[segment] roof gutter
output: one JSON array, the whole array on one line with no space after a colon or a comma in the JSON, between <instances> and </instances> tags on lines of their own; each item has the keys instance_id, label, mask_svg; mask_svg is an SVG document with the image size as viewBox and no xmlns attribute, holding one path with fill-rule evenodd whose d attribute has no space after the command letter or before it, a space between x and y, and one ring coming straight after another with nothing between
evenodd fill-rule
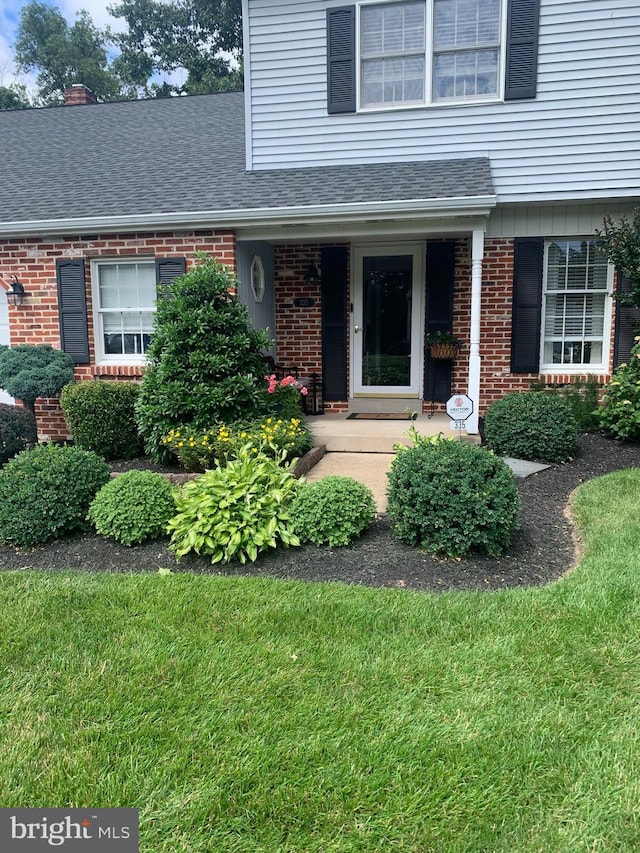
<instances>
[{"instance_id":1,"label":"roof gutter","mask_svg":"<svg viewBox=\"0 0 640 853\"><path fill-rule=\"evenodd\" d=\"M140 214L117 216L83 217L22 221L0 222L0 237L51 235L74 233L109 233L125 231L159 231L182 230L186 228L243 228L261 226L311 225L331 222L362 223L373 220L408 221L418 218L422 220L446 217L488 215L496 203L496 195L466 197L400 200L307 206Z\"/></svg>"}]
</instances>

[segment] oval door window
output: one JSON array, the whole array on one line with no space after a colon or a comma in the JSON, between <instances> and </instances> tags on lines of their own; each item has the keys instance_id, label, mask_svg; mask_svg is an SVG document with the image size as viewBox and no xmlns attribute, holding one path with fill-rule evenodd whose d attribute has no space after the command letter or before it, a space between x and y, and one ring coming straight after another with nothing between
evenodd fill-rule
<instances>
[{"instance_id":1,"label":"oval door window","mask_svg":"<svg viewBox=\"0 0 640 853\"><path fill-rule=\"evenodd\" d=\"M260 304L263 300L265 289L265 276L264 267L261 259L258 255L254 255L251 265L251 287L255 301Z\"/></svg>"}]
</instances>

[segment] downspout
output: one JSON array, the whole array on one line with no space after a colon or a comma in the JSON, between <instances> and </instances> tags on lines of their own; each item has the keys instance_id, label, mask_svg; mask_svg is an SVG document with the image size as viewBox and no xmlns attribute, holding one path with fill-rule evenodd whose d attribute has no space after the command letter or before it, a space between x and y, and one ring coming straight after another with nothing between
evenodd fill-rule
<instances>
[{"instance_id":1,"label":"downspout","mask_svg":"<svg viewBox=\"0 0 640 853\"><path fill-rule=\"evenodd\" d=\"M481 367L480 348L481 294L482 276L482 266L484 251L484 229L474 229L472 233L471 294L470 339L470 350L468 370L468 387L467 394L473 402L474 409L472 415L466 420L466 429L468 434L478 434L478 415L480 403L480 371Z\"/></svg>"}]
</instances>

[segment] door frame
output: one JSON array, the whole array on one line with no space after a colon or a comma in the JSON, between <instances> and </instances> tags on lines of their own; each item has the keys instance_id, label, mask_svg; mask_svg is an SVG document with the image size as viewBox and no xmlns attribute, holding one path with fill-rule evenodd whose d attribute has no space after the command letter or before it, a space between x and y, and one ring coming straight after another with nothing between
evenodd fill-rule
<instances>
[{"instance_id":1,"label":"door frame","mask_svg":"<svg viewBox=\"0 0 640 853\"><path fill-rule=\"evenodd\" d=\"M422 395L424 364L424 324L425 268L426 242L414 242L375 244L351 244L351 285L350 340L350 397L409 398L420 399ZM393 256L396 255L411 255L413 260L411 328L411 365L409 386L362 386L362 354L355 326L362 327L363 315L363 279L362 270L364 256Z\"/></svg>"}]
</instances>

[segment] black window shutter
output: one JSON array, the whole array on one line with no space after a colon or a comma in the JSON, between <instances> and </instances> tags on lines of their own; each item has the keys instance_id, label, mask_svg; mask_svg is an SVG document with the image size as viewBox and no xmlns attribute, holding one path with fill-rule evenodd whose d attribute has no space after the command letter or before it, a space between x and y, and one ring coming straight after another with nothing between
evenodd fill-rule
<instances>
[{"instance_id":1,"label":"black window shutter","mask_svg":"<svg viewBox=\"0 0 640 853\"><path fill-rule=\"evenodd\" d=\"M356 108L355 6L348 6L327 9L327 110L329 114L354 113Z\"/></svg>"},{"instance_id":2,"label":"black window shutter","mask_svg":"<svg viewBox=\"0 0 640 853\"><path fill-rule=\"evenodd\" d=\"M614 355L613 366L616 367L623 363L628 362L634 341L634 337L640 333L640 309L617 301L615 307ZM618 270L618 280L617 291L622 293L629 292L631 288L630 281Z\"/></svg>"},{"instance_id":3,"label":"black window shutter","mask_svg":"<svg viewBox=\"0 0 640 853\"><path fill-rule=\"evenodd\" d=\"M536 94L539 18L540 0L510 0L508 7L505 96L505 100L535 98Z\"/></svg>"},{"instance_id":4,"label":"black window shutter","mask_svg":"<svg viewBox=\"0 0 640 853\"><path fill-rule=\"evenodd\" d=\"M539 373L543 267L544 259L544 239L537 238L516 238L514 250L514 273L512 315L511 363L511 373Z\"/></svg>"},{"instance_id":5,"label":"black window shutter","mask_svg":"<svg viewBox=\"0 0 640 853\"><path fill-rule=\"evenodd\" d=\"M455 251L455 241L427 243L426 256L426 315L425 330L427 334L438 331L452 331L453 323ZM447 360L432 359L427 348L425 355L424 399L445 402L451 397L452 362Z\"/></svg>"},{"instance_id":6,"label":"black window shutter","mask_svg":"<svg viewBox=\"0 0 640 853\"><path fill-rule=\"evenodd\" d=\"M85 267L83 259L57 259L56 264L56 270L61 347L71 358L75 364L86 364L90 361L89 350L85 277Z\"/></svg>"},{"instance_id":7,"label":"black window shutter","mask_svg":"<svg viewBox=\"0 0 640 853\"><path fill-rule=\"evenodd\" d=\"M322 350L322 365L323 397L325 401L344 401L348 400L347 383L347 303L348 255L346 247L326 247L321 249Z\"/></svg>"},{"instance_id":8,"label":"black window shutter","mask_svg":"<svg viewBox=\"0 0 640 853\"><path fill-rule=\"evenodd\" d=\"M156 274L156 280L158 284L163 285L169 284L176 278L184 274L186 270L186 259L183 257L170 257L168 258L156 258L155 262Z\"/></svg>"}]
</instances>

